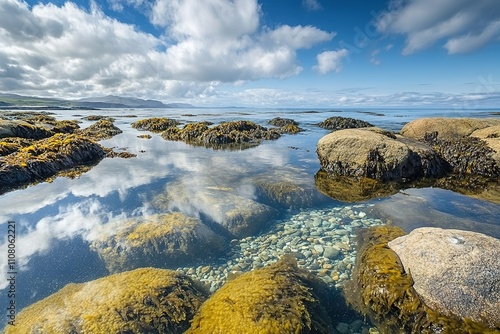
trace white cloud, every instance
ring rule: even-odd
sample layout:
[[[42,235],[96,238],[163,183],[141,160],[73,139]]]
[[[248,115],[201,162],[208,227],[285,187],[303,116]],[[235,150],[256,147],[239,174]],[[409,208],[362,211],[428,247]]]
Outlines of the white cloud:
[[[306,8],[307,10],[312,11],[318,10],[322,9],[322,7],[318,0],[302,0],[302,6]]]
[[[408,55],[429,47],[441,40],[446,40],[444,45],[450,54],[457,53],[470,52],[498,39],[498,19],[500,15],[500,7],[497,0],[484,0],[480,2],[474,2],[467,0],[411,0],[407,1],[393,0],[389,5],[389,9],[378,17],[377,27],[380,32],[388,34],[401,34],[406,36],[406,44],[402,53]]]
[[[150,16],[151,22],[165,31],[162,36],[155,36],[139,30],[136,26],[122,23],[105,15],[94,2],[89,12],[69,1],[60,7],[53,4],[39,4],[29,7],[25,2],[14,0],[5,0],[0,3],[0,91],[13,91],[36,95],[51,95],[63,97],[78,97],[82,95],[118,94],[169,99],[180,97],[201,97],[213,94],[218,83],[256,80],[267,78],[283,78],[296,75],[303,70],[297,59],[297,50],[313,47],[319,43],[331,40],[336,35],[311,26],[278,26],[273,29],[261,26],[261,10],[257,0],[209,0],[200,2],[195,0],[158,0],[151,2],[140,0],[108,0],[111,7],[118,11],[127,6],[142,9]]]
[[[342,61],[349,53],[347,49],[342,49],[334,51],[326,51],[317,55],[317,59],[318,65],[313,68],[323,75],[331,71],[340,72],[342,68]]]

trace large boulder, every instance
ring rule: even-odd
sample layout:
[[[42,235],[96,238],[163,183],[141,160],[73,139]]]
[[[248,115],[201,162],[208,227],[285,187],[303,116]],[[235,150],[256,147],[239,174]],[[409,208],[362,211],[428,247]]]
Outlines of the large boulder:
[[[404,136],[421,140],[425,137],[426,133],[438,132],[438,139],[453,139],[468,136],[477,130],[497,125],[500,125],[500,119],[487,118],[483,119],[473,118],[422,118],[411,121],[402,128],[401,133]]]
[[[344,291],[348,303],[371,320],[383,333],[445,333],[468,334],[498,333],[499,328],[492,324],[490,311],[485,311],[481,314],[490,318],[471,319],[456,313],[449,313],[447,309],[434,308],[423,299],[414,286],[413,269],[406,270],[399,256],[388,246],[392,241],[404,236],[404,232],[399,228],[391,226],[380,226],[362,230],[358,235],[358,241],[359,249],[357,253],[356,262],[351,281],[346,284]],[[471,293],[471,296],[460,296],[460,291],[454,296],[468,301],[472,306],[475,291],[483,295],[483,289],[477,287],[476,279],[473,274],[461,283],[461,292]],[[498,282],[499,274],[497,265],[486,267],[494,270],[484,270],[484,276],[480,274],[478,280],[490,287],[496,284],[494,290],[498,291]],[[429,266],[429,272],[437,265],[447,266],[440,257],[427,250],[423,250],[424,258],[420,266]],[[443,288],[454,274],[450,272],[441,272],[441,276],[435,275],[435,288]],[[498,310],[498,294],[493,293],[491,299],[483,298],[483,302],[489,300],[492,304],[484,307],[484,310]],[[478,265],[473,265],[477,274],[482,270]],[[452,304],[457,302],[444,300],[445,305]],[[452,239],[451,242],[457,241],[460,245],[461,239]],[[460,272],[464,273],[464,268],[457,268]],[[440,294],[439,298],[448,298]],[[429,249],[434,249],[429,242]]]
[[[500,248],[500,240],[483,234],[468,231],[434,228],[419,228],[404,236],[399,237],[389,242],[388,246],[399,256],[406,272],[411,273],[414,282],[413,286],[426,305],[449,316],[453,316],[478,322],[486,321],[489,326],[500,328],[500,263],[498,259]]]
[[[280,261],[262,269],[257,270],[242,274],[234,279],[229,281],[202,305],[199,312],[192,321],[191,327],[185,334],[206,333],[225,333],[229,334],[244,333],[333,333],[331,320],[325,307],[328,303],[328,294],[322,282],[306,271],[298,268],[293,257],[286,257]]]
[[[320,139],[317,146],[317,153],[323,170],[334,175],[371,178],[383,181],[407,181],[422,177],[435,177],[445,174],[445,164],[436,154],[432,148],[418,141],[403,137],[375,128],[366,129],[349,129],[336,131],[329,134]]]
[[[203,288],[189,278],[174,271],[150,268],[142,268],[136,270],[113,275],[85,283],[68,285],[52,295],[22,310],[16,317],[15,326],[9,325],[5,328],[5,334],[22,333],[44,333],[59,334],[76,333],[182,333],[189,327],[190,321],[207,296]]]
[[[205,258],[219,254],[226,247],[226,240],[203,224],[199,219],[186,216],[181,213],[169,213],[158,215],[153,215],[141,220],[134,220],[106,225],[96,239],[92,241],[91,246],[105,262],[107,268],[111,273],[134,269],[145,266],[175,268]]]

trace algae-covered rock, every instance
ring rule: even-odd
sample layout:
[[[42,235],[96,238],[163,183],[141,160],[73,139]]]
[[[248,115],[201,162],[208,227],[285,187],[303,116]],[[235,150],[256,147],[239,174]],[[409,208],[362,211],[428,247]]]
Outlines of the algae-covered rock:
[[[429,146],[414,140],[402,138],[394,138],[394,134],[386,134],[382,132],[377,132],[371,129],[350,129],[335,131],[321,138],[317,145],[317,153],[323,170],[334,175],[339,176],[365,177],[383,181],[408,181],[423,177],[433,177],[443,175],[446,171],[446,165]]]
[[[444,314],[478,322],[484,321],[492,328],[496,327],[500,329],[500,264],[498,257],[500,250],[500,240],[480,233],[451,229],[446,229],[425,227],[413,230],[410,234],[396,238],[388,243],[389,247],[397,254],[403,265],[406,272],[410,272],[414,282],[413,287],[426,305]]]
[[[180,124],[179,122],[173,119],[165,118],[158,118],[154,118],[144,119],[131,123],[132,127],[140,130],[144,130],[154,132],[162,132],[170,127],[174,127]]]
[[[41,126],[34,125],[25,121],[19,120],[6,120],[0,119],[0,138],[13,137],[17,137],[29,139],[40,139],[50,137],[53,133],[49,130]]]
[[[412,121],[406,124],[401,130],[401,134],[407,137],[423,140],[427,132],[428,133],[437,132],[437,139],[454,139],[468,136],[477,130],[497,125],[500,125],[500,119],[458,118],[420,118]]]
[[[268,121],[268,124],[278,127],[281,127],[289,125],[293,125],[298,126],[299,124],[295,120],[286,118],[277,117]]]
[[[346,202],[355,202],[364,201],[369,199],[389,196],[398,192],[400,187],[398,184],[391,182],[381,182],[377,180],[363,177],[359,178],[332,175],[320,169],[315,176],[315,181],[317,189],[322,193],[334,199]]]
[[[342,117],[338,116],[334,116],[326,119],[325,121],[319,123],[318,126],[329,130],[338,130],[356,128],[373,127],[372,124],[358,119]]]
[[[326,308],[328,295],[322,285],[310,274],[306,271],[298,268],[293,258],[286,257],[280,261],[265,268],[242,274],[234,279],[229,281],[205,302],[193,320],[191,327],[185,334],[206,333],[247,334],[308,333],[333,333],[332,324]]]
[[[53,133],[72,133],[79,128],[78,121],[74,120],[63,120],[59,121],[53,116],[45,114],[37,114],[25,118],[24,120],[36,126],[41,126],[49,130]]]
[[[18,151],[20,149],[24,147],[30,146],[33,141],[33,140],[23,138],[15,137],[8,137],[0,140],[0,156],[5,156]]]
[[[85,283],[68,285],[52,295],[22,310],[16,317],[16,326],[6,326],[5,334],[23,333],[27,334],[110,333],[183,333],[189,326],[189,322],[206,297],[206,293],[195,283],[189,278],[174,271],[149,268],[142,268],[136,270],[113,275]]]
[[[413,286],[414,282],[410,273],[406,271],[397,254],[389,248],[388,243],[393,240],[406,234],[399,227],[381,226],[362,230],[358,236],[358,242],[359,248],[351,281],[346,284],[344,291],[347,301],[357,310],[367,317],[384,333],[450,333],[463,334],[498,333],[498,329],[490,328],[486,325],[457,317],[449,316],[431,308],[423,302]]]
[[[122,133],[122,130],[115,126],[111,120],[105,119],[100,119],[95,123],[84,129],[80,133],[81,135],[97,140],[109,139],[118,134]]]
[[[19,149],[15,152],[6,156],[0,157],[0,188],[17,186],[23,184],[43,179],[53,175],[59,171],[81,165],[91,164],[103,158],[107,152],[99,145],[87,138],[72,134],[57,134],[49,138],[35,141],[30,145]]]
[[[248,121],[235,121],[231,122],[225,122],[209,128],[206,122],[188,124],[181,129],[177,128],[170,128],[162,133],[162,137],[167,140],[181,140],[191,145],[202,146],[217,149],[244,149],[256,146],[264,140],[270,140],[279,138],[281,133],[276,129],[268,129],[252,122]]]
[[[105,263],[107,268],[111,272],[118,272],[147,266],[175,268],[200,259],[219,254],[224,248],[226,243],[224,238],[218,235],[206,226],[198,219],[186,216],[180,213],[169,213],[147,217],[142,220],[136,220],[107,225],[98,238],[92,242],[91,248],[96,250]]]

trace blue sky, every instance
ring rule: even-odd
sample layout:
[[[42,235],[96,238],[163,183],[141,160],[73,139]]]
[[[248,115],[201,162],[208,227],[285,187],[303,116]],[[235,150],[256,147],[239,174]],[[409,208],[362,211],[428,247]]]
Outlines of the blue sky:
[[[73,99],[110,94],[160,100],[164,102],[185,102],[200,106],[312,107],[439,107],[462,108],[500,107],[500,5],[497,0],[391,0],[387,1],[287,0],[173,0],[38,1],[0,0],[0,92]]]

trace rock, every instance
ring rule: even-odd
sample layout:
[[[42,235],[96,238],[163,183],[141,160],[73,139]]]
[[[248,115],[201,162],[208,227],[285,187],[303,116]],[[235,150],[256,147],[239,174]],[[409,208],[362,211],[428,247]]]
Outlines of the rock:
[[[55,334],[76,333],[172,333],[179,334],[184,332],[190,325],[190,321],[208,294],[188,277],[174,271],[149,268],[142,268],[136,270],[113,275],[85,283],[75,284],[69,284],[54,294],[22,310],[16,317],[16,326],[6,326],[5,333],[51,333]]]
[[[268,129],[252,122],[248,121],[234,121],[232,122],[224,122],[218,125],[209,128],[206,123],[195,123],[186,125],[183,129],[175,128],[171,128],[162,133],[162,137],[167,140],[181,140],[193,145],[208,147],[215,149],[246,149],[260,144],[264,140],[279,139],[280,133],[274,129]]]
[[[332,132],[320,139],[317,146],[317,153],[323,170],[337,176],[366,177],[383,181],[403,181],[412,180],[422,177],[434,177],[444,175],[446,167],[444,163],[431,148],[415,140],[400,138],[395,139],[389,136],[369,130],[359,129],[349,129]]]
[[[111,138],[116,135],[122,133],[122,130],[121,130],[113,124],[113,122],[107,119],[100,119],[95,123],[79,132],[82,135],[90,138],[96,140],[100,140],[107,139]]]
[[[456,316],[478,322],[486,321],[489,326],[500,328],[500,263],[498,259],[500,248],[500,240],[483,234],[468,231],[434,228],[421,228],[413,230],[410,234],[395,239],[388,243],[389,247],[399,256],[406,272],[410,272],[414,282],[414,288],[426,305],[449,316]]]
[[[278,127],[283,127],[289,125],[293,125],[297,126],[299,125],[295,120],[286,118],[277,117],[275,118],[274,118],[269,121],[268,120],[268,124]]]
[[[108,270],[112,273],[133,269],[146,266],[173,268],[191,263],[209,256],[218,254],[225,248],[226,240],[203,224],[199,219],[186,216],[181,213],[169,213],[167,214],[155,215],[139,220],[111,223],[105,226],[96,239],[92,241],[91,248],[96,251],[104,261]]]
[[[193,320],[191,327],[185,334],[206,333],[326,333],[333,333],[332,322],[324,305],[328,305],[329,294],[325,285],[305,270],[299,269],[292,257],[285,257],[280,261],[267,267],[242,274],[227,282],[204,303]]]
[[[350,333],[350,326],[349,324],[340,322],[336,327],[336,330],[340,333],[345,334]]]
[[[148,118],[150,119],[145,119],[134,122],[130,125],[134,128],[140,130],[144,130],[154,132],[161,132],[167,129],[167,128],[174,127],[180,124],[178,121],[172,119],[166,118]]]
[[[159,208],[171,211],[192,212],[199,212],[208,217],[219,226],[218,233],[224,233],[229,237],[241,238],[257,234],[269,223],[276,214],[277,210],[269,206],[241,196],[231,192],[231,189],[213,187],[199,188],[193,193],[192,189],[179,182],[167,186],[166,193],[158,195],[153,201],[153,205]],[[215,230],[215,226],[210,226]]]
[[[40,126],[29,123],[25,121],[19,120],[4,120],[0,118],[0,138],[13,137],[17,137],[29,139],[40,139],[47,138],[53,135],[53,132]]]
[[[340,250],[336,248],[332,247],[325,247],[325,249],[323,255],[325,257],[332,260],[337,258],[340,254]]]
[[[5,156],[18,151],[21,148],[30,146],[32,144],[33,140],[23,138],[15,137],[5,137],[7,138],[2,138],[0,141],[0,156]]]
[[[20,148],[19,150],[6,156],[0,157],[0,188],[4,187],[8,188],[17,186],[31,182],[40,181],[48,177],[55,175],[57,172],[79,166],[91,164],[100,160],[107,154],[103,147],[92,141],[87,138],[73,134],[57,134],[52,137],[36,141],[29,146]]]
[[[373,127],[373,125],[367,122],[360,120],[351,118],[347,118],[338,116],[334,116],[329,118],[322,122],[318,124],[318,126],[329,130],[338,130],[356,128]]]
[[[476,118],[422,118],[411,121],[402,128],[401,133],[403,136],[421,140],[423,140],[426,133],[438,132],[437,139],[453,139],[468,136],[477,130],[486,128],[491,126],[500,125],[500,119]]]
[[[404,231],[397,227],[385,225],[362,230],[358,236],[358,244],[359,248],[351,280],[345,285],[344,293],[349,304],[365,316],[369,317],[372,323],[384,333],[475,333],[479,334],[488,332],[491,328],[488,324],[458,317],[454,313],[451,317],[446,310],[434,309],[421,299],[419,294],[414,287],[413,270],[406,271],[399,256],[387,245],[392,241],[405,235]],[[422,266],[428,265],[429,261],[434,263],[429,268],[440,265],[447,266],[440,259],[427,251],[423,251],[424,255],[429,254]],[[492,276],[485,275],[486,281],[496,282],[498,290],[498,272],[491,272]],[[434,281],[439,289],[448,284],[448,280],[440,277]],[[464,282],[464,286],[474,287],[476,283],[469,280]],[[466,299],[474,299],[472,295],[459,297]],[[454,273],[446,273],[445,278],[452,277]],[[464,268],[460,268],[459,272],[464,272]],[[500,300],[497,295],[496,304]],[[476,270],[477,274],[481,270]]]
[[[500,164],[500,125],[489,127],[474,131],[470,136],[481,139],[495,152],[491,156],[496,162],[498,167]]]

